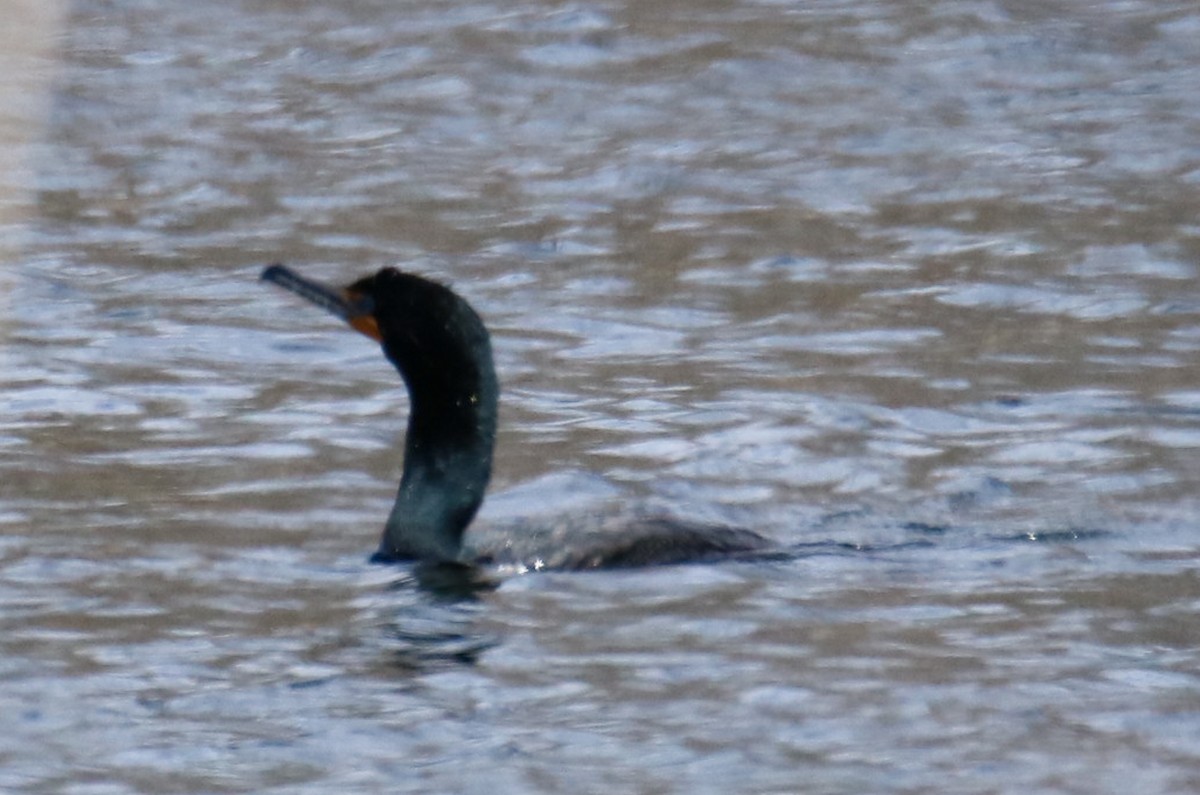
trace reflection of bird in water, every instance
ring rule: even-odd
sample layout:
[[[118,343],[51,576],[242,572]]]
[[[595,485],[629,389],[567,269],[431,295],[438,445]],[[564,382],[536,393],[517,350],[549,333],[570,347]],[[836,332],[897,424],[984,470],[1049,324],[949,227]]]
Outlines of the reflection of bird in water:
[[[598,520],[508,532],[491,545],[470,537],[465,549],[463,534],[481,504],[490,476],[497,421],[498,386],[488,333],[477,313],[449,287],[387,267],[339,291],[311,281],[280,265],[271,265],[261,277],[293,291],[336,314],[360,332],[382,343],[384,351],[407,385],[410,402],[402,478],[375,560],[473,563],[573,569],[667,564],[744,555],[769,554],[775,545],[756,533],[738,528],[686,522],[660,517]]]

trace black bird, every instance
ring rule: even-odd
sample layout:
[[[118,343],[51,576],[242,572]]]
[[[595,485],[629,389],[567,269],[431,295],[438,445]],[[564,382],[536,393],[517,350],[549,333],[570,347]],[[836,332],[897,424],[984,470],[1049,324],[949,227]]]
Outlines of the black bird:
[[[509,533],[493,544],[464,544],[463,535],[481,505],[490,476],[497,422],[498,386],[487,329],[477,313],[464,299],[442,284],[388,267],[339,291],[312,281],[277,263],[266,268],[261,277],[301,295],[346,321],[351,327],[378,341],[407,386],[410,404],[401,482],[374,561],[409,561],[568,569],[654,565],[724,558],[769,556],[779,548],[766,538],[742,528],[686,522],[658,516],[591,518]]]

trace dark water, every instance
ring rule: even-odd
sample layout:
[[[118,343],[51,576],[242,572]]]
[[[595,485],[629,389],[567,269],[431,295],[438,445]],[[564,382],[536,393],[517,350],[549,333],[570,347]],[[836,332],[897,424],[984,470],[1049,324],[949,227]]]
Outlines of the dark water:
[[[79,0],[64,10],[12,13],[5,58],[0,350],[0,789],[7,792],[1190,793],[1200,789],[1200,462],[1200,13],[1192,3],[860,2],[428,3]],[[397,378],[370,343],[255,279],[275,259],[336,282],[394,263],[456,284],[492,325],[505,394],[491,520],[631,504],[754,527],[787,543],[821,545],[796,560],[604,573],[520,575],[468,602],[440,598],[402,569],[367,565],[397,477],[405,403]]]

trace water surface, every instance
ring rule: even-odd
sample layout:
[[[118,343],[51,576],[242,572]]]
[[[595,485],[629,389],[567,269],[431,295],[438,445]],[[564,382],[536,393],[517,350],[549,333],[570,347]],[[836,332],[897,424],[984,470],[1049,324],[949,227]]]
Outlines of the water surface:
[[[956,792],[1189,793],[1200,787],[1198,492],[1200,431],[1200,103],[1200,14],[1189,3],[670,3],[203,3],[76,0],[60,19],[25,20],[35,51],[12,91],[24,98],[5,177],[0,366],[0,790],[43,793],[284,792]],[[750,527],[811,551],[790,561],[515,577],[467,602],[439,597],[403,569],[367,565],[395,485],[406,405],[401,385],[374,345],[256,278],[275,259],[338,283],[391,263],[455,284],[491,324],[504,394],[490,522],[631,504]]]

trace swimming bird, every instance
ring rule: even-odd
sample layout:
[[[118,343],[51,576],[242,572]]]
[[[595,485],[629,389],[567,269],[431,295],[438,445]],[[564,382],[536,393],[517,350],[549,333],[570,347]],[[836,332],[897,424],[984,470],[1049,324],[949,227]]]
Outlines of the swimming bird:
[[[562,521],[551,526],[510,532],[491,545],[464,542],[464,533],[481,506],[491,473],[497,423],[499,390],[488,331],[477,312],[460,296],[443,284],[389,267],[339,290],[311,280],[280,264],[265,268],[261,278],[286,288],[335,314],[356,330],[377,341],[407,387],[410,405],[400,485],[373,561],[513,565],[523,568],[578,569],[651,565],[768,554],[777,547],[764,537],[743,528],[683,521],[659,516],[607,517],[602,520]]]

